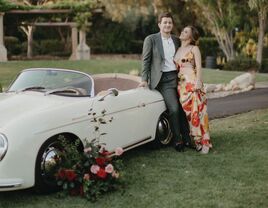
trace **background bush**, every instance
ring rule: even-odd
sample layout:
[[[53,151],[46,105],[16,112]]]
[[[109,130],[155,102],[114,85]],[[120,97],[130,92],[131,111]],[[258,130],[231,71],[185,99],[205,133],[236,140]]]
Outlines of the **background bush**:
[[[267,73],[268,73],[268,58],[262,60],[262,65],[260,71],[260,72]]]
[[[39,54],[43,55],[44,54],[48,54],[55,52],[62,52],[66,49],[65,48],[64,42],[63,44],[60,40],[54,39],[49,39],[45,40],[42,40],[38,41],[38,45],[35,47],[37,47],[36,50],[38,53]]]
[[[21,43],[20,42],[18,38],[13,36],[5,36],[4,39],[5,46],[7,50],[7,54],[8,56],[13,55],[17,55],[21,53],[22,51]]]
[[[257,62],[257,61],[251,58],[242,57],[238,57],[228,62],[223,66],[223,70],[234,71],[246,71],[253,70],[258,71],[260,69],[260,65]]]
[[[216,39],[217,38],[211,37],[203,37],[199,39],[199,45],[202,56],[202,59],[205,60],[206,56],[213,56],[217,57],[217,56],[220,51],[218,43]]]
[[[102,18],[101,20],[95,19],[93,25],[98,25],[98,27],[96,27],[89,32],[89,37],[87,38],[87,42],[91,49],[92,53],[131,53],[131,40],[133,40],[133,34],[127,28],[124,24],[119,24],[121,23],[114,22],[108,19]]]

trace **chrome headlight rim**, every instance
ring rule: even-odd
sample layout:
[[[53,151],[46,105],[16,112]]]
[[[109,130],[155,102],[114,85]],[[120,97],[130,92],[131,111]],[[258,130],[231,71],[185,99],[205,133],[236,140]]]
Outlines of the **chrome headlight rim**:
[[[8,140],[6,136],[2,133],[0,133],[0,140],[2,140],[4,145],[3,146],[3,147],[0,146],[0,150],[2,149],[2,151],[0,151],[0,156],[0,161],[2,161],[7,152],[8,148]]]

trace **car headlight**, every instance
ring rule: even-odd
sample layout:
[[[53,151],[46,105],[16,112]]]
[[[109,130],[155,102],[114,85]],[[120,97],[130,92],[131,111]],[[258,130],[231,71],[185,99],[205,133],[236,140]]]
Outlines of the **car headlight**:
[[[7,151],[8,147],[8,141],[5,135],[1,133],[0,134],[0,161],[3,159]]]

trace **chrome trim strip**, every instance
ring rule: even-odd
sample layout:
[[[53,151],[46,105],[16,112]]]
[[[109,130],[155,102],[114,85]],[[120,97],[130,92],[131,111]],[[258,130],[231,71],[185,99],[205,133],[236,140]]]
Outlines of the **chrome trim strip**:
[[[141,143],[145,143],[144,142],[151,139],[153,137],[149,136],[151,137],[148,137],[138,142],[132,144],[124,147],[123,149],[128,149],[132,147],[133,146],[135,146]]]
[[[22,183],[16,183],[12,184],[0,184],[0,189],[9,188],[13,188],[18,187],[22,185]]]

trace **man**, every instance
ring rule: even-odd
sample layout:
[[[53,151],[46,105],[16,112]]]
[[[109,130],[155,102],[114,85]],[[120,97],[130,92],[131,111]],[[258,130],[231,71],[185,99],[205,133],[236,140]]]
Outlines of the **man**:
[[[177,73],[176,67],[173,61],[173,58],[179,46],[178,40],[175,36],[171,34],[173,27],[173,16],[169,13],[164,13],[158,16],[158,25],[161,32],[154,34],[150,35],[145,38],[143,46],[142,75],[142,81],[139,86],[142,87],[147,87],[158,90],[162,95],[169,113],[169,117],[173,134],[175,149],[181,153],[184,149],[185,144],[190,144],[189,129],[185,114],[183,110],[179,101],[177,90],[177,86],[178,82]]]

